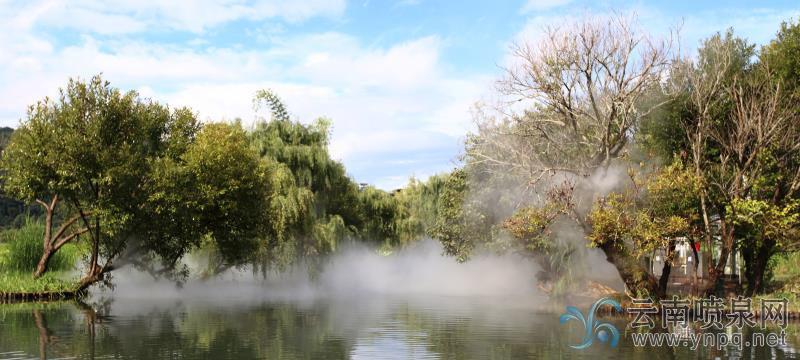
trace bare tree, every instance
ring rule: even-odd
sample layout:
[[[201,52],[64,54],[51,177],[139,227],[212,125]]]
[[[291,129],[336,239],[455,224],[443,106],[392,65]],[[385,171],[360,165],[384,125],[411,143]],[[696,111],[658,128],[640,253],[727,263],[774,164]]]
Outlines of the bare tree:
[[[695,116],[680,124],[689,147],[689,157],[697,178],[705,178],[705,169],[709,166],[706,152],[711,129],[715,116],[714,111],[723,107],[730,101],[729,83],[735,72],[741,70],[743,64],[737,64],[735,57],[749,51],[745,49],[737,49],[730,32],[724,40],[720,35],[712,37],[706,41],[697,59],[688,58],[676,60],[672,66],[667,86],[669,95],[673,97],[687,95],[687,105],[692,106]],[[707,187],[702,187],[700,193],[700,212],[704,228],[704,241],[708,249],[713,245],[713,233]],[[711,251],[705,251],[703,263],[708,265],[710,275],[716,267],[712,265]],[[717,275],[711,275],[710,283],[715,281]],[[695,262],[696,270],[701,262]]]
[[[527,180],[529,188],[547,187],[551,181],[541,181],[555,174],[565,176],[573,182],[607,169],[616,158],[622,157],[641,119],[669,100],[663,97],[650,96],[662,93],[673,56],[673,37],[655,39],[639,29],[635,17],[615,15],[602,18],[586,18],[573,24],[545,27],[541,41],[534,44],[520,42],[512,47],[512,54],[517,63],[506,70],[506,75],[498,84],[499,91],[513,103],[524,102],[532,106],[520,113],[510,110],[514,105],[501,108],[501,117],[485,116],[478,121],[478,134],[470,139],[466,155],[469,161],[491,172],[502,174],[515,173]],[[635,293],[657,294],[657,283],[641,264],[625,249],[625,244],[610,244],[601,247],[609,261],[616,266],[629,289]],[[588,234],[592,226],[586,222],[586,214],[575,206],[571,206],[572,216]],[[585,186],[574,191],[591,199],[597,195],[593,187]]]
[[[555,171],[566,171],[576,174],[586,175],[621,155],[640,119],[662,104],[645,101],[647,96],[660,87],[672,58],[673,39],[655,39],[637,29],[635,18],[614,15],[603,19],[589,18],[567,27],[550,26],[545,28],[543,39],[536,44],[518,43],[512,47],[512,54],[518,64],[507,69],[505,78],[498,83],[499,90],[513,101],[528,100],[534,107],[520,114],[511,114],[510,118],[514,126],[508,136],[524,138],[530,147],[540,150],[512,158],[525,165],[529,173],[537,174]],[[477,149],[475,157],[502,167],[509,165]],[[494,137],[494,141],[509,141],[502,137]]]

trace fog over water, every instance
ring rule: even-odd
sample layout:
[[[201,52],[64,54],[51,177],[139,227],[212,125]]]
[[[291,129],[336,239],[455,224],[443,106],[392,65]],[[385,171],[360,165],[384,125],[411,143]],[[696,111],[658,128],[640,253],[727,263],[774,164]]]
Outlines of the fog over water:
[[[444,255],[440,244],[432,240],[426,240],[386,256],[364,245],[354,244],[346,246],[324,261],[313,275],[306,264],[299,264],[283,271],[271,271],[265,276],[247,269],[230,270],[212,279],[202,280],[190,277],[182,286],[165,279],[155,280],[149,275],[131,268],[122,269],[114,273],[114,289],[96,289],[91,294],[90,302],[113,301],[115,311],[138,311],[136,304],[159,306],[175,303],[207,303],[221,306],[280,301],[302,303],[320,300],[339,302],[368,302],[380,299],[408,300],[421,299],[445,299],[456,302],[504,302],[509,306],[536,307],[549,304],[547,295],[538,288],[535,275],[540,268],[534,261],[515,254],[478,254],[462,264],[451,257]],[[621,283],[613,268],[596,249],[586,249],[587,263],[580,267],[584,273],[575,275],[619,288]]]
[[[517,255],[480,254],[463,263],[442,254],[441,246],[437,242],[426,240],[408,248],[386,255],[363,245],[348,245],[324,261],[316,274],[309,273],[309,266],[301,264],[282,271],[272,271],[265,276],[247,269],[231,270],[209,280],[190,279],[181,287],[168,280],[155,280],[147,274],[128,268],[115,273],[113,280],[115,287],[113,291],[104,290],[96,291],[95,297],[136,298],[160,299],[183,298],[188,299],[209,298],[290,299],[294,300],[311,299],[321,297],[335,297],[419,295],[497,297],[509,296],[526,297],[537,297],[542,295],[536,287],[534,275],[539,268],[534,262]]]

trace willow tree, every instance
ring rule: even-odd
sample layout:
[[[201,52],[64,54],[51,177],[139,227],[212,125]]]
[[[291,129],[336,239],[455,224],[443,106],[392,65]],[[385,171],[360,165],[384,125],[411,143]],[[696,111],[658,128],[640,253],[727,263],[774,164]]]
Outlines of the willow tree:
[[[518,208],[548,206],[544,195],[555,185],[570,192],[556,197],[562,200],[562,205],[553,207],[563,214],[559,218],[568,218],[578,224],[584,234],[591,233],[592,224],[586,218],[592,198],[601,194],[588,177],[602,178],[620,157],[624,156],[634,131],[642,118],[664,103],[651,101],[650,95],[658,89],[671,61],[672,39],[656,39],[638,29],[634,19],[613,15],[602,19],[584,19],[579,22],[544,28],[541,40],[535,43],[519,43],[512,48],[513,64],[499,82],[499,91],[513,103],[525,103],[529,108],[517,113],[512,106],[502,107],[498,116],[478,116],[478,131],[468,143],[466,154],[468,164],[476,165],[482,173],[502,177],[517,176],[519,188],[528,193],[528,197],[519,197]],[[607,242],[597,245],[617,269],[629,290],[636,295],[657,294],[657,283],[640,262],[633,261],[629,242]],[[542,224],[551,220],[542,218]]]
[[[256,93],[254,100],[257,112],[266,106],[269,117],[260,117],[249,135],[251,145],[265,162],[269,163],[272,169],[269,182],[273,184],[274,191],[270,198],[270,213],[271,225],[262,242],[260,265],[278,264],[283,265],[301,258],[315,258],[335,251],[343,241],[350,239],[382,244],[396,244],[399,240],[397,218],[399,212],[398,203],[394,197],[383,191],[370,187],[361,188],[347,174],[341,162],[332,159],[328,151],[330,120],[321,118],[310,124],[305,124],[292,120],[283,101],[273,91],[263,90]]]
[[[243,131],[223,125],[208,125],[202,131],[193,113],[187,109],[172,110],[157,103],[139,98],[135,92],[122,93],[97,76],[86,82],[70,80],[57,99],[44,99],[31,107],[4,152],[2,162],[5,191],[21,199],[41,204],[45,211],[45,230],[42,256],[34,275],[38,277],[47,270],[48,259],[67,243],[87,238],[90,252],[79,290],[103,279],[106,273],[128,264],[143,265],[157,259],[163,266],[162,273],[172,270],[185,252],[197,244],[204,235],[212,236],[233,258],[247,253],[245,244],[259,226],[262,204],[266,198],[262,185],[263,169],[257,156],[250,148]]]
[[[287,107],[275,93],[269,90],[257,91],[254,101],[256,111],[266,108],[269,117],[259,117],[249,136],[251,145],[270,167],[269,183],[272,187],[269,210],[270,226],[261,243],[260,261],[255,265],[284,265],[301,258],[311,259],[334,252],[344,240],[362,241],[375,245],[395,246],[406,243],[422,233],[421,228],[411,219],[411,208],[417,205],[410,200],[370,186],[360,186],[347,173],[342,163],[332,158],[328,150],[331,121],[322,117],[307,125],[291,119]]]

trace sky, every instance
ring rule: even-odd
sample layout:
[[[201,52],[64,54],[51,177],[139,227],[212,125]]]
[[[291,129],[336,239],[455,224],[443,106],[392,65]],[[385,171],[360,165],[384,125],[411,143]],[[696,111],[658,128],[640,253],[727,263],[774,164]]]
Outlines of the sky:
[[[691,54],[701,39],[730,27],[756,45],[769,42],[783,21],[800,18],[800,3],[793,1],[660,1],[656,2],[552,0],[491,1],[375,0],[334,0],[274,1],[222,0],[22,1],[0,0],[0,126],[17,127],[29,104],[58,92],[71,76],[86,79],[99,73],[114,86],[176,107],[189,106],[204,121],[231,121],[239,117],[246,126],[257,119],[251,100],[257,89],[271,89],[283,98],[293,118],[307,124],[322,116],[333,121],[330,150],[333,157],[343,162],[354,180],[389,190],[403,186],[411,176],[421,179],[457,167],[466,134],[474,128],[470,111],[474,103],[492,97],[504,65],[509,64],[508,49],[513,42],[535,41],[543,26],[561,23],[577,17],[618,13],[636,13],[643,28],[657,37],[680,27],[682,49]]]

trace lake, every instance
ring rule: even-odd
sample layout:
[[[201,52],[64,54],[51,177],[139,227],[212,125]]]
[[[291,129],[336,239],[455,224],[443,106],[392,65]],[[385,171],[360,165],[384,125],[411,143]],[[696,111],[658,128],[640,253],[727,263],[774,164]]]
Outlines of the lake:
[[[46,358],[193,359],[661,359],[795,359],[800,342],[800,329],[797,324],[787,327],[788,345],[738,350],[734,347],[690,349],[686,347],[633,347],[628,317],[603,318],[621,330],[617,347],[597,341],[582,351],[569,347],[581,343],[585,328],[574,320],[560,325],[559,317],[565,310],[564,304],[555,304],[540,292],[533,277],[537,266],[529,260],[509,255],[481,255],[461,264],[443,255],[439,244],[428,242],[386,257],[366,248],[345,249],[325,263],[319,271],[310,273],[305,265],[281,273],[255,274],[246,271],[232,272],[209,281],[191,281],[180,288],[167,281],[155,282],[147,275],[130,270],[114,273],[115,289],[94,289],[84,305],[68,302],[41,304],[0,304],[0,359]],[[586,275],[612,285],[621,286],[621,280],[598,253]],[[587,313],[588,305],[578,303],[580,311]]]
[[[505,297],[425,296],[367,295],[286,299],[253,298],[250,294],[221,291],[213,296],[203,297],[188,296],[183,298],[150,296],[147,292],[131,297],[117,295],[99,300],[93,307],[82,307],[70,302],[42,304],[0,304],[0,359],[66,359],[70,358],[169,359],[519,359],[693,359],[698,358],[797,359],[798,327],[792,324],[788,329],[790,344],[784,347],[764,347],[739,350],[732,348],[690,350],[684,347],[637,348],[632,345],[629,332],[623,330],[617,348],[598,342],[583,351],[568,347],[581,341],[582,327],[558,323],[559,312],[532,305],[542,299],[517,299]],[[605,318],[624,330],[627,318]]]

